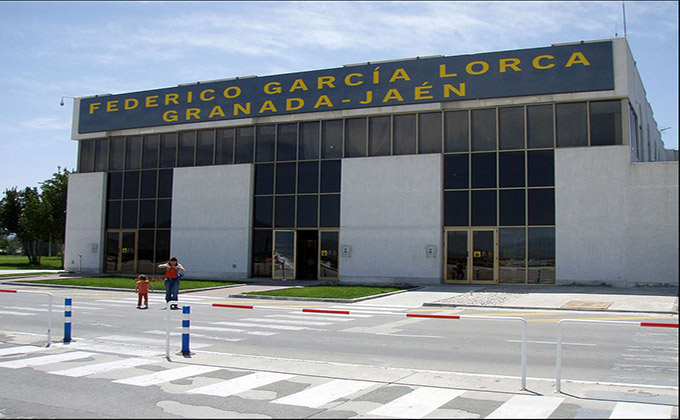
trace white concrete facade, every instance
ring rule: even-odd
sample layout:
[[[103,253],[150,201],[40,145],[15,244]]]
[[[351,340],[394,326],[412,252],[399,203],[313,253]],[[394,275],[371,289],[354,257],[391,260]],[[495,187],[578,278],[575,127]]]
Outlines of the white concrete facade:
[[[173,185],[171,255],[181,256],[180,260],[193,278],[240,280],[249,276],[252,223],[252,189],[254,166],[249,164],[241,165],[225,165],[206,167],[178,168],[174,170]]]
[[[608,146],[603,147],[555,149],[556,255],[557,284],[607,284],[621,286],[632,286],[640,284],[678,284],[678,162],[631,163],[628,146]]]
[[[68,179],[67,206],[64,264],[65,271],[79,272],[98,273],[103,271],[105,219],[106,211],[106,184],[107,174],[103,172],[95,173],[70,173]]]
[[[369,283],[373,284],[406,283],[413,285],[439,284],[441,280],[443,247],[442,242],[442,173],[443,161],[442,154],[344,159],[342,165],[340,247],[351,246],[351,257],[341,257],[339,262],[340,278],[341,283]],[[427,255],[427,247],[434,247],[434,254]]]

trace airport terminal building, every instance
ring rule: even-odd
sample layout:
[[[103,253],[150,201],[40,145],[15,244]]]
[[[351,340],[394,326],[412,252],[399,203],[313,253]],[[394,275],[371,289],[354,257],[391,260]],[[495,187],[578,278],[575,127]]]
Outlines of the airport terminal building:
[[[145,91],[77,98],[74,103],[72,138],[78,142],[78,169],[69,178],[65,266],[68,271],[154,274],[156,265],[176,254],[190,278],[241,280],[262,278],[287,279],[325,279],[347,284],[608,284],[625,287],[640,284],[678,284],[678,152],[665,149],[632,54],[624,37],[527,49],[456,56],[435,56],[352,64],[336,68],[260,77],[252,76],[192,83]]]

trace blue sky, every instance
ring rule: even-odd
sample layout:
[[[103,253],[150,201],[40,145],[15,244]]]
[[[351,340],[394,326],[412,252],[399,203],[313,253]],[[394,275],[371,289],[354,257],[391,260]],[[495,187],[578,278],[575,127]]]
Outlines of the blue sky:
[[[342,64],[431,55],[456,55],[547,46],[554,43],[611,38],[624,35],[622,1],[474,2],[457,1],[417,2],[179,2],[4,2],[0,2],[0,194],[9,188],[37,187],[61,166],[72,170],[76,167],[77,143],[71,139],[72,100],[66,98],[64,107],[58,105],[62,96],[80,97],[106,93],[120,93],[169,87],[184,83],[250,75],[266,75],[338,67]],[[678,2],[625,1],[627,37],[660,128],[667,128],[662,134],[667,148],[678,149]]]

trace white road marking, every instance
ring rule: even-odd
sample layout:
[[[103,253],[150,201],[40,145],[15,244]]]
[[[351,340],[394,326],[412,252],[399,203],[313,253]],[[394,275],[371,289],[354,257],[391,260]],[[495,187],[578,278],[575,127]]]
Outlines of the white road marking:
[[[27,313],[11,311],[4,311],[0,310],[0,314],[12,315],[19,316],[30,316],[39,315],[36,313]]]
[[[278,315],[267,315],[267,317],[285,318],[292,319],[308,320],[313,319],[311,320],[328,321],[339,321],[343,322],[352,321],[356,320],[357,317],[346,318],[342,315],[333,316],[333,315],[328,316],[306,315],[282,315],[276,314]]]
[[[588,343],[578,343],[562,342],[562,345],[587,346],[597,346],[596,344]],[[534,341],[528,340],[527,343],[540,344],[546,344],[554,346],[556,345],[556,342],[544,341]],[[506,340],[506,342],[520,343],[523,341],[521,340]]]
[[[422,418],[453,399],[463,394],[465,391],[450,389],[425,387],[421,387],[378,408],[366,413],[370,415],[400,418]]]
[[[77,351],[75,352],[64,353],[53,355],[43,356],[25,359],[14,360],[0,363],[0,367],[15,369],[42,365],[67,361],[85,358],[92,356],[94,354],[92,353]]]
[[[186,393],[195,394],[203,394],[224,397],[240,393],[276,382],[288,379],[295,375],[292,375],[268,372],[257,372],[247,375],[190,390]]]
[[[672,407],[668,406],[622,402],[617,402],[614,409],[611,413],[609,419],[654,419],[671,418],[672,412]]]
[[[548,418],[553,411],[563,402],[564,398],[553,397],[517,395],[511,398],[486,417],[488,419],[501,419],[506,418],[527,419],[531,418],[542,419]]]
[[[150,374],[135,376],[133,377],[112,381],[118,383],[143,387],[153,385],[157,385],[163,383],[211,372],[222,369],[223,368],[218,367],[195,365],[191,365]]]
[[[51,374],[73,377],[80,377],[97,374],[101,373],[144,365],[156,363],[159,362],[150,359],[138,358],[133,358],[129,359],[124,359],[77,367],[49,372]]]
[[[272,400],[271,403],[309,407],[310,408],[318,408],[332,401],[355,393],[377,384],[376,382],[361,381],[336,379],[330,382],[295,393],[279,399]]]
[[[212,323],[216,325],[221,325],[242,327],[263,328],[285,330],[293,330],[297,331],[302,330],[315,330],[307,327],[301,327],[282,325],[267,325],[252,323],[229,322],[223,321]]]
[[[287,320],[276,319],[256,318],[244,318],[239,321],[256,322],[267,322],[285,324],[301,325],[316,326],[320,326],[331,325],[331,322],[309,321]]]
[[[17,354],[25,354],[43,351],[50,349],[47,347],[25,346],[20,346],[18,347],[4,348],[0,349],[0,356],[12,355]]]
[[[278,334],[276,332],[260,331],[252,331],[240,329],[232,328],[210,327],[191,325],[191,329],[195,330],[214,331],[242,333],[250,335],[269,336]]]

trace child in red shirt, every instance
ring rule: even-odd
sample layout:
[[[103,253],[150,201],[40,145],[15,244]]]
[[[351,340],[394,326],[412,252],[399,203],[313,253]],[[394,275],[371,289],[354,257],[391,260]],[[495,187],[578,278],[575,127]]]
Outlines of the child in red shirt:
[[[148,309],[148,294],[149,290],[154,290],[152,285],[145,275],[140,275],[137,279],[135,291],[138,293],[138,302],[137,309]],[[144,307],[142,307],[142,298],[144,301]]]

